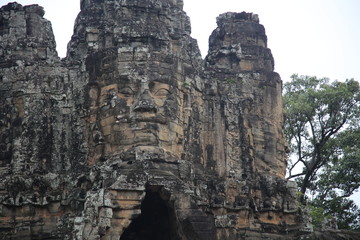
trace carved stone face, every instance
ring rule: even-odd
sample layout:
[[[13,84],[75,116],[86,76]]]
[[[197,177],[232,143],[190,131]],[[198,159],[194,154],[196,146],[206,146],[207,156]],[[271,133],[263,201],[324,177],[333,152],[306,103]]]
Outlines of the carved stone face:
[[[122,153],[133,150],[153,156],[144,158],[165,158],[170,154],[179,158],[182,152],[183,126],[182,108],[183,104],[183,93],[180,91],[181,81],[176,79],[177,75],[172,64],[157,61],[137,62],[124,62],[118,57],[105,57],[101,62],[98,73],[96,77],[96,84],[91,85],[89,92],[92,116],[90,118],[94,122],[93,131],[93,141],[97,144],[104,145],[103,154],[108,155]]]

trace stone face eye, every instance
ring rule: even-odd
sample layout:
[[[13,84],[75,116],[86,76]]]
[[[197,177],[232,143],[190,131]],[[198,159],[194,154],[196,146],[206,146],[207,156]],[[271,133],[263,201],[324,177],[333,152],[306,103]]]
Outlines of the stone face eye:
[[[170,94],[170,91],[164,88],[162,88],[160,89],[154,93],[154,95],[160,97],[164,97]]]
[[[124,97],[132,97],[134,94],[134,92],[131,88],[127,87],[126,88],[120,89],[119,94],[120,94]]]

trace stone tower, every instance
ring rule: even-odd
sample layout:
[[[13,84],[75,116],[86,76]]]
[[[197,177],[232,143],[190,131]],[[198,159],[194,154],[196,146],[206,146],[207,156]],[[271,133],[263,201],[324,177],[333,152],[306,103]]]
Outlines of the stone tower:
[[[285,180],[286,146],[282,130],[283,116],[281,94],[281,78],[274,71],[274,62],[271,52],[267,47],[267,38],[256,14],[247,13],[224,13],[217,18],[218,26],[209,38],[209,54],[202,60],[196,41],[190,37],[190,22],[183,9],[183,0],[81,0],[81,10],[75,22],[74,33],[68,45],[67,58],[58,59],[50,23],[43,18],[44,12],[38,5],[23,6],[14,2],[0,8],[0,177],[0,239],[138,239],[182,240],[205,239],[291,239],[302,230],[306,230],[304,217],[296,203],[296,185]]]

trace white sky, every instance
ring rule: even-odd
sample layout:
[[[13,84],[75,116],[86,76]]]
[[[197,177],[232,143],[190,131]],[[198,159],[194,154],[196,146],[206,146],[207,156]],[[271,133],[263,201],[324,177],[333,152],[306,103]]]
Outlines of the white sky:
[[[275,61],[275,69],[286,82],[294,72],[300,75],[311,75],[319,77],[328,77],[333,80],[343,81],[351,77],[360,82],[360,0],[355,0],[184,0],[184,9],[191,18],[192,30],[192,37],[197,39],[204,58],[208,48],[208,38],[216,26],[216,17],[220,14],[227,11],[238,12],[244,11],[256,13],[260,18],[260,23],[264,25],[268,38],[268,46],[272,51]],[[45,18],[49,19],[52,23],[57,45],[57,49],[60,57],[64,57],[66,53],[66,46],[71,37],[75,18],[80,9],[80,0],[17,0],[21,5],[38,4],[45,8]],[[0,7],[12,1],[0,0]],[[360,193],[357,193],[357,202],[360,203]]]

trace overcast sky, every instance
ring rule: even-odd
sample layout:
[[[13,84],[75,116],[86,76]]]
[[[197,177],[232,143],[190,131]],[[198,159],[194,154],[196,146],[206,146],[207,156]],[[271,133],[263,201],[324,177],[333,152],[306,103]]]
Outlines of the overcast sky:
[[[360,81],[360,0],[355,0],[184,0],[184,9],[191,18],[192,30],[192,36],[197,39],[204,58],[208,48],[208,38],[216,26],[216,17],[220,14],[227,11],[238,12],[244,11],[256,13],[260,18],[260,23],[265,26],[268,39],[268,46],[272,51],[275,61],[275,69],[281,76],[284,81],[289,80],[291,75],[295,73],[320,77],[326,77],[343,81],[350,78]],[[51,20],[57,44],[57,49],[60,57],[64,57],[66,53],[66,46],[71,37],[75,18],[80,9],[80,0],[18,0],[17,2],[24,5],[33,4],[39,4],[45,8],[45,18]],[[11,1],[0,0],[1,7]],[[359,204],[360,195],[358,192],[357,203]]]

